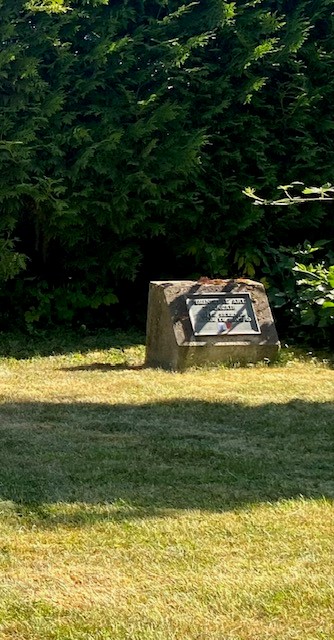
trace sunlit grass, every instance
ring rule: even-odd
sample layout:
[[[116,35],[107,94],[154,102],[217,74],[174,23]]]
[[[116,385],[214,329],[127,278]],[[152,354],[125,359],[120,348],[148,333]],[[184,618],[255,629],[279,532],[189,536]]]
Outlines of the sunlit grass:
[[[31,356],[31,349],[17,343],[0,362],[0,639],[147,640],[266,640],[334,640],[333,541],[334,537],[333,494],[334,370],[311,354],[295,357],[284,351],[280,365],[230,369],[215,367],[178,374],[142,368],[145,347],[123,336],[102,345],[91,338],[81,352],[66,345],[53,350],[58,355]]]

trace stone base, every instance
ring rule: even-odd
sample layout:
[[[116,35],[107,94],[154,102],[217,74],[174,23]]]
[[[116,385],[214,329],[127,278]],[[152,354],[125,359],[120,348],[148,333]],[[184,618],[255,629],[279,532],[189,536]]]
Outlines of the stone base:
[[[261,283],[242,279],[219,281],[219,284],[203,284],[191,281],[155,281],[150,283],[147,326],[146,365],[172,370],[181,371],[192,366],[200,366],[212,363],[254,363],[264,359],[275,360],[279,351],[280,345],[264,287]],[[217,293],[249,293],[260,330],[259,335],[224,335],[194,336],[186,305],[186,300],[189,295],[200,294],[211,295]]]

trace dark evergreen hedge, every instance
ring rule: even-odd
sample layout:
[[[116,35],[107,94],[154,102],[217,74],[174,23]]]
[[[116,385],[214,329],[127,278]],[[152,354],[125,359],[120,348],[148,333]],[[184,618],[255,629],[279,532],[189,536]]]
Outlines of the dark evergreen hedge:
[[[121,296],[123,310],[137,295],[139,311],[146,305],[141,296],[150,278],[237,275],[264,276],[263,266],[279,246],[332,237],[332,208],[317,204],[273,210],[254,206],[241,193],[248,184],[271,196],[277,184],[299,179],[310,185],[333,181],[334,149],[332,106],[334,102],[334,52],[332,0],[256,0],[181,2],[174,0],[29,0],[1,0],[0,103],[0,169],[1,243],[0,274],[4,280],[1,301],[3,327],[10,322],[71,321],[109,322],[117,313],[112,303]]]

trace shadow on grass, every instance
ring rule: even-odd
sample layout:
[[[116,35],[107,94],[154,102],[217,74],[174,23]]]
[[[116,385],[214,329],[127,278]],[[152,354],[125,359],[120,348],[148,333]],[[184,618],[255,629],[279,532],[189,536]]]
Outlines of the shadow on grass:
[[[300,496],[334,498],[333,457],[334,403],[313,403],[294,401],[280,405],[270,403],[254,407],[230,403],[211,403],[191,401],[171,401],[137,406],[131,405],[24,403],[3,404],[0,409],[0,500],[13,502],[17,512],[49,527],[61,522],[73,526],[105,519],[121,519],[162,515],[172,509],[201,509],[218,512],[256,503]],[[59,507],[52,512],[54,503],[68,503]]]
[[[60,329],[53,331],[42,331],[32,335],[19,333],[15,334],[0,332],[0,357],[10,357],[21,360],[39,356],[62,355],[77,352],[84,354],[96,350],[104,350],[113,348],[119,349],[122,356],[122,349],[134,346],[145,344],[145,336],[135,331],[124,332],[120,331],[102,330],[93,333],[80,329],[76,331]]]
[[[134,371],[143,370],[147,366],[143,364],[137,365],[132,365],[124,363],[101,363],[97,362],[84,365],[79,365],[68,367],[62,367],[58,370],[70,372],[83,371],[106,371],[104,372],[113,371],[126,371],[130,370]]]

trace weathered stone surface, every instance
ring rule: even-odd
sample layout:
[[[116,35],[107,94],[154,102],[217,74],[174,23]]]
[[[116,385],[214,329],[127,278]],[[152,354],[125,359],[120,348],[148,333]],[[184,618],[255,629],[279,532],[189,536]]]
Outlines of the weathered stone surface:
[[[146,365],[174,370],[183,370],[190,366],[221,362],[255,362],[266,358],[273,360],[277,356],[280,345],[265,290],[262,284],[251,280],[237,279],[204,283],[189,281],[154,281],[150,283],[147,325]],[[209,335],[195,335],[189,315],[189,299],[195,295],[213,296],[232,293],[237,295],[248,293],[257,323],[257,332],[253,321],[254,333],[235,333],[224,326],[223,334]],[[244,307],[249,309],[249,305]]]

